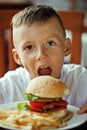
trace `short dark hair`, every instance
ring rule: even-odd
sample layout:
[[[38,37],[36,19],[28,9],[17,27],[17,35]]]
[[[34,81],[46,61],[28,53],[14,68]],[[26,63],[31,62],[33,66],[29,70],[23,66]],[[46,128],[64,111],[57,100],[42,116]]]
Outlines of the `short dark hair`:
[[[27,7],[23,10],[19,12],[15,15],[13,16],[12,20],[12,24],[13,28],[16,27],[27,24],[32,24],[36,22],[44,22],[48,20],[53,17],[55,17],[58,21],[64,35],[65,37],[66,35],[65,30],[62,22],[59,15],[58,14],[52,7],[44,5],[40,5],[36,6],[31,6]]]

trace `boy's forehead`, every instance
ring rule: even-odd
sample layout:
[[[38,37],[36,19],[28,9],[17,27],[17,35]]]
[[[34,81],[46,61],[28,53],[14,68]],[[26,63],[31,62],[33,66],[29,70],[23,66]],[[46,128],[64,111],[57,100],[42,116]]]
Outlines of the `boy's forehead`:
[[[41,22],[35,22],[33,24],[27,23],[27,24],[24,24],[17,27],[13,27],[13,34],[15,34],[15,32],[19,31],[18,32],[21,32],[21,30],[22,28],[21,27],[24,27],[26,29],[26,26],[27,28],[31,28],[31,27],[35,26],[35,25],[39,27],[44,25],[50,26],[51,24],[52,26],[56,26],[56,28],[60,30],[61,27],[60,26],[58,19],[56,19],[55,17],[51,17],[51,18],[45,21],[41,21]],[[62,29],[61,29],[62,30]],[[20,30],[20,31],[19,30]]]
[[[60,30],[62,30],[59,24],[57,19],[56,18],[52,18],[44,22],[36,22],[32,24],[28,24],[22,25],[18,27],[14,27],[13,30],[13,41],[15,44],[18,40],[18,38],[19,40],[22,35],[23,34],[27,32],[27,31],[31,32],[32,29],[33,33],[36,31],[41,30],[44,32],[49,33],[49,32],[53,33],[59,32],[60,34],[63,34],[61,33],[60,32],[60,31],[63,32]],[[48,32],[46,32],[47,30]]]

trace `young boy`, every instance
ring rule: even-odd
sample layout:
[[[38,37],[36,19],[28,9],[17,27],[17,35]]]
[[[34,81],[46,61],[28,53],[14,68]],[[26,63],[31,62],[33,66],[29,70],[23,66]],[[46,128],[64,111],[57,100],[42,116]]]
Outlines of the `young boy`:
[[[87,111],[87,100],[87,78],[86,80],[87,74],[87,70],[79,65],[69,64],[64,64],[64,56],[66,56],[70,54],[70,50],[71,46],[70,39],[66,37],[65,31],[61,20],[57,13],[51,7],[45,6],[31,6],[33,7],[28,7],[14,16],[12,20],[13,32],[13,37],[14,49],[12,50],[14,59],[16,63],[23,67],[20,67],[14,71],[10,71],[4,75],[4,77],[0,79],[0,103],[5,103],[9,102],[16,101],[24,100],[22,93],[26,88],[29,81],[37,76],[46,75],[50,75],[63,81],[69,88],[71,92],[70,95],[65,98],[70,104],[79,107],[83,108],[77,113],[83,113]],[[83,107],[82,106],[86,105]]]

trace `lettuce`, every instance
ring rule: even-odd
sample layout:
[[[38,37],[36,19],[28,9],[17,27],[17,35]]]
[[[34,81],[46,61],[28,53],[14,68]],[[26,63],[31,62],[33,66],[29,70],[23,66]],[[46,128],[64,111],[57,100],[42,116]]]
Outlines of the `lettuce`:
[[[34,101],[38,99],[40,99],[40,97],[38,96],[32,95],[34,94],[29,94],[25,92],[23,92],[24,98],[30,100],[30,101]]]
[[[23,103],[19,103],[17,106],[17,109],[20,110],[29,110],[29,106],[27,102],[21,102]]]

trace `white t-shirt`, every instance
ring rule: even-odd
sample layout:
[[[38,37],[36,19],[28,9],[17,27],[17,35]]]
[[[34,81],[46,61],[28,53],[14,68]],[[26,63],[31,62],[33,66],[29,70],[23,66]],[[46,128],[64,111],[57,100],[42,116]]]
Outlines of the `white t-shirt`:
[[[65,99],[70,103],[68,104],[74,105],[78,107],[80,107],[84,105],[85,104],[87,104],[87,70],[81,66],[80,65],[70,64],[64,64],[62,70],[60,78],[67,86],[70,90],[70,95],[64,98]],[[13,71],[10,71],[5,74],[0,80],[0,104],[10,102],[16,101],[20,101],[25,100],[22,93],[24,92],[27,86],[30,81],[31,80],[29,75],[27,71],[24,68],[20,67],[19,68]]]

